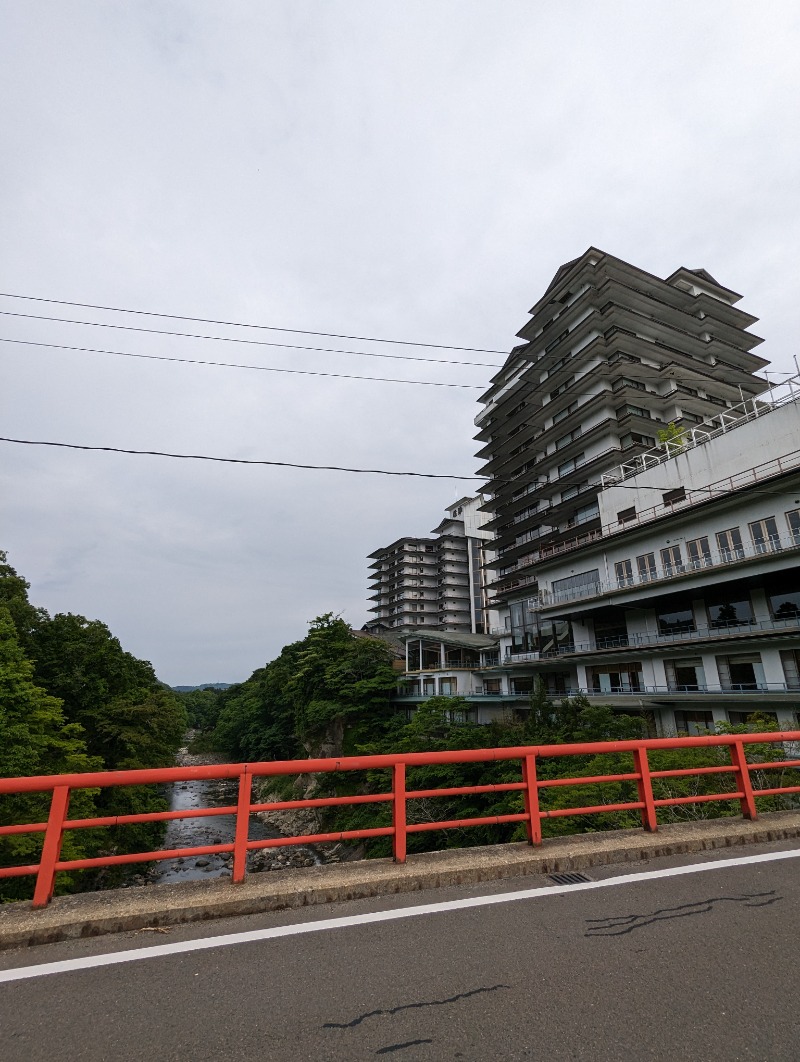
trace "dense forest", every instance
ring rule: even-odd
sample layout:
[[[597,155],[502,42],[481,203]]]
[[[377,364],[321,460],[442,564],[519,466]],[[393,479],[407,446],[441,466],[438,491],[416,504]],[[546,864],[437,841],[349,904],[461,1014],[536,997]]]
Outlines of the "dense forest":
[[[113,769],[147,768],[171,765],[188,720],[182,700],[157,679],[151,664],[127,653],[103,622],[72,614],[51,615],[29,602],[29,585],[8,563],[5,553],[0,552],[0,776],[9,777]],[[64,835],[64,858],[78,858],[158,847],[163,827],[149,824],[109,830],[70,830]],[[166,809],[165,795],[154,787],[112,788],[104,791],[75,790],[71,796],[69,817],[90,817]],[[47,819],[50,794],[0,797],[0,825]],[[41,834],[0,837],[0,866],[37,861]],[[59,891],[119,882],[123,871],[109,871],[59,876]],[[32,878],[13,878],[0,880],[0,900],[22,898],[31,895]]]

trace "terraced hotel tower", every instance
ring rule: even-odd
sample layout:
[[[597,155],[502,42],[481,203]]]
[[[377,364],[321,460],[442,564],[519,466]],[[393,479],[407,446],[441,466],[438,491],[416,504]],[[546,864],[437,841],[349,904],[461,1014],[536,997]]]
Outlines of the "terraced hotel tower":
[[[517,334],[524,341],[514,348],[481,400],[484,407],[476,419],[483,475],[489,477],[488,498],[482,508],[492,515],[484,530],[495,533],[496,560],[490,562],[490,606],[501,608],[536,591],[536,560],[565,542],[599,528],[598,489],[603,473],[657,445],[657,432],[672,423],[689,429],[763,392],[767,384],[753,373],[769,363],[751,352],[762,340],[746,330],[758,319],[735,307],[741,296],[720,284],[706,270],[680,268],[664,280],[591,246],[582,256],[561,266],[543,295],[530,311],[532,318]]]

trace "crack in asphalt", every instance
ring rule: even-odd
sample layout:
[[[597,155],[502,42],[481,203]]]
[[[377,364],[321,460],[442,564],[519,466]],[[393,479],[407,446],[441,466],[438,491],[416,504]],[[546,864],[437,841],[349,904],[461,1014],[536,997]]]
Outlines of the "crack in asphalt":
[[[433,1044],[433,1039],[416,1039],[410,1041],[389,1045],[376,1050],[375,1054],[380,1055],[387,1054],[413,1046],[424,1044]]]
[[[623,935],[657,922],[708,913],[718,904],[726,902],[739,903],[747,907],[766,907],[784,898],[775,894],[775,889],[768,892],[717,897],[690,903],[671,908],[660,909],[650,914],[634,914],[623,916],[614,916],[601,919],[585,919],[586,923],[595,923],[587,927],[584,937],[612,936]]]
[[[386,1015],[390,1016],[406,1010],[447,1005],[479,994],[506,989],[510,990],[511,986],[503,984],[482,987],[439,1000],[420,1001],[385,1009],[381,1008],[362,1014],[349,1022],[341,1023],[327,1022],[323,1024],[323,1028],[345,1029],[356,1027],[368,1018]]]

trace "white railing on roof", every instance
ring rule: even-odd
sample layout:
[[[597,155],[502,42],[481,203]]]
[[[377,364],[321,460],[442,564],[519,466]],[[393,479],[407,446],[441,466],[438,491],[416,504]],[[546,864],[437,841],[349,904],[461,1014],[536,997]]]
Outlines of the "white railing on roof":
[[[751,398],[722,412],[694,427],[684,429],[680,439],[664,441],[656,447],[625,462],[601,475],[601,487],[611,486],[639,473],[671,459],[691,449],[704,444],[741,425],[771,412],[778,407],[800,400],[800,374],[796,374],[782,383],[770,388],[768,398]]]

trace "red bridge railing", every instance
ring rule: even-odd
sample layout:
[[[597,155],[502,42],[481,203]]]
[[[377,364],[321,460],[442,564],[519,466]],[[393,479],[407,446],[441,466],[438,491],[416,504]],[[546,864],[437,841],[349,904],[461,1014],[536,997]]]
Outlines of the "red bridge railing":
[[[747,762],[745,746],[800,742],[800,731],[519,747],[188,767],[0,779],[0,795],[52,791],[48,821],[0,826],[0,835],[44,833],[39,864],[0,868],[0,878],[36,875],[33,908],[45,907],[52,896],[57,872],[210,854],[233,853],[233,883],[245,880],[247,852],[263,848],[334,842],[392,836],[395,862],[405,863],[408,833],[516,822],[525,822],[529,844],[538,845],[542,841],[541,819],[629,810],[639,811],[644,829],[657,830],[657,808],[713,801],[738,800],[744,818],[757,818],[756,798],[800,792],[800,785],[754,788],[751,772],[800,767],[800,758]],[[236,815],[234,843],[66,860],[60,858],[64,831],[220,815]],[[67,816],[71,790],[120,786],[166,784],[190,780],[238,778],[238,800],[233,806],[69,820]],[[373,828],[260,840],[249,839],[250,816],[253,812],[379,803],[391,803],[392,825]],[[253,778],[377,769],[391,769],[392,788],[384,793],[257,803],[252,802]],[[422,823],[407,823],[407,802],[417,799],[504,792],[521,791],[524,809],[522,813]],[[515,760],[521,764],[520,780],[511,783],[418,790],[406,790],[407,767]],[[550,787],[591,785],[634,780],[639,798],[631,802],[549,809],[540,807],[539,792]],[[632,753],[634,770],[628,773],[537,780],[537,761],[545,758],[596,755],[607,753]],[[707,747],[729,747],[730,764],[651,771],[648,756],[650,750]],[[734,774],[734,791],[655,799],[651,779],[708,775]]]

